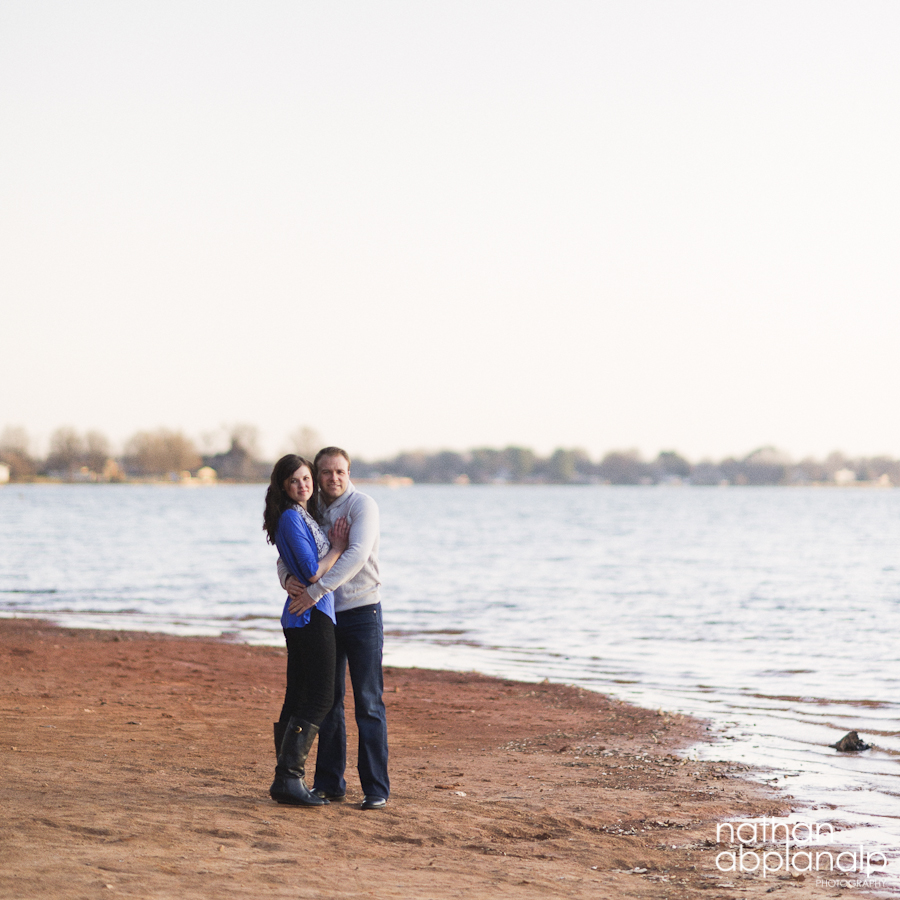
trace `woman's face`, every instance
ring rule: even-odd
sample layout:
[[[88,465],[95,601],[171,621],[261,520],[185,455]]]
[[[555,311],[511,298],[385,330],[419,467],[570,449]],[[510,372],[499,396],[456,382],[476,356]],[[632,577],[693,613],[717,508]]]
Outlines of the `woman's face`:
[[[308,501],[313,492],[313,482],[312,475],[309,468],[305,464],[296,470],[284,483],[284,489],[289,498],[295,503],[299,504],[305,509]]]

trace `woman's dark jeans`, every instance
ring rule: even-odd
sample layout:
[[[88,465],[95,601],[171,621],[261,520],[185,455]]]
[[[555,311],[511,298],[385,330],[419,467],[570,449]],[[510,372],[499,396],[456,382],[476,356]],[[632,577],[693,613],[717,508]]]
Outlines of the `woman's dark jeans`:
[[[328,616],[314,607],[308,624],[300,628],[283,628],[288,652],[286,694],[279,722],[285,725],[293,715],[315,726],[320,726],[334,703],[335,652],[335,639],[334,624]]]

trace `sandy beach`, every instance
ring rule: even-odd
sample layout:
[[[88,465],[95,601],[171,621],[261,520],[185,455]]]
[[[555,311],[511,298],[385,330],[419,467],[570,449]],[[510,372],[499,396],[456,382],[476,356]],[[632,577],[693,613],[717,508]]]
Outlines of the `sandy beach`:
[[[690,761],[677,752],[706,737],[703,722],[632,707],[582,689],[549,683],[529,684],[464,673],[398,668],[386,670],[393,795],[385,811],[363,812],[355,768],[355,728],[349,719],[348,801],[317,810],[278,806],[266,795],[274,764],[271,725],[281,706],[285,654],[278,648],[142,633],[61,629],[38,621],[0,619],[0,671],[2,679],[0,898],[416,898],[723,898],[852,896],[854,891],[816,884],[816,877],[756,876],[717,871],[716,823],[741,817],[784,815],[788,803],[747,778],[741,766]]]

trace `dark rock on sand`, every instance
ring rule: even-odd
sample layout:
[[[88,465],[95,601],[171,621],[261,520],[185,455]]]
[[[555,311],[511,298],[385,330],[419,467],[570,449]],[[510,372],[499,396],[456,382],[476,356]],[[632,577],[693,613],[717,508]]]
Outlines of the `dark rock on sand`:
[[[841,752],[856,752],[871,749],[871,745],[866,743],[861,739],[856,731],[850,731],[842,738],[837,742],[829,746]]]

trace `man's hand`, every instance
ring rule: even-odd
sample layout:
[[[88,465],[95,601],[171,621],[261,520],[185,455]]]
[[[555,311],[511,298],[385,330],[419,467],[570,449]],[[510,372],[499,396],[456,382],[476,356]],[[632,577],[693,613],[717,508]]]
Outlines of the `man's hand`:
[[[306,587],[302,585],[295,579],[291,576],[295,583],[300,587],[298,591],[291,590],[289,584],[289,593],[292,598],[288,607],[288,611],[293,615],[301,614],[314,606],[316,602],[309,597]]]
[[[300,614],[313,607],[316,603],[309,596],[307,592],[307,588],[296,578],[291,574],[286,581],[285,587],[292,600],[287,608],[291,614]]]
[[[292,575],[288,575],[285,584],[285,589],[292,599],[298,599],[306,590],[305,586],[295,577]]]

